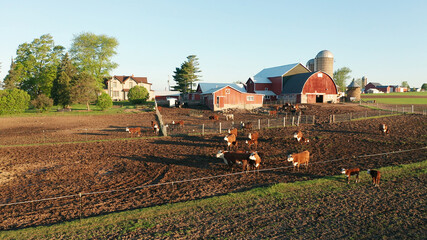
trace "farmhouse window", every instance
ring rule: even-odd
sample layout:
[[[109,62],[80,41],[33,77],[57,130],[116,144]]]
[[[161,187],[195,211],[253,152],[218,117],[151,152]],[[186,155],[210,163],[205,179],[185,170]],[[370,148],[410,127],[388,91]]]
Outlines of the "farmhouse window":
[[[254,97],[252,96],[247,96],[247,101],[254,101]]]
[[[131,81],[129,84],[129,88],[132,88],[133,87],[133,83]]]
[[[113,88],[117,88],[117,82],[113,82]]]
[[[119,97],[119,91],[113,91],[113,97]]]

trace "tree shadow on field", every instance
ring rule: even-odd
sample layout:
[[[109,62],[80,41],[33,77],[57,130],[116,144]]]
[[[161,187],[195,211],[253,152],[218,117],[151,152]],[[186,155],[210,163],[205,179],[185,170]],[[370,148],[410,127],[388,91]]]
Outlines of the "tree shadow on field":
[[[109,136],[110,134],[101,133],[87,132],[79,132],[81,133],[76,133],[76,135],[81,135],[86,136],[84,135],[99,136]]]
[[[218,163],[220,161],[217,159],[209,156],[191,155],[181,155],[185,157],[181,159],[154,156],[146,154],[144,155],[121,156],[117,156],[120,158],[128,159],[128,160],[144,162],[149,163],[155,163],[171,165],[177,165],[181,166],[198,168],[203,169],[211,169],[213,165]]]
[[[368,132],[362,131],[358,131],[342,130],[336,130],[320,129],[313,129],[312,132],[322,132],[333,133],[337,133],[354,134],[372,134],[377,135],[377,133],[372,131],[366,131]]]
[[[206,139],[206,138],[195,136],[182,136],[181,139],[177,138],[174,138],[174,140],[168,140],[158,139],[153,142],[155,144],[171,145],[186,146],[208,147],[210,147],[215,146],[212,144],[225,144],[225,141],[221,138]]]

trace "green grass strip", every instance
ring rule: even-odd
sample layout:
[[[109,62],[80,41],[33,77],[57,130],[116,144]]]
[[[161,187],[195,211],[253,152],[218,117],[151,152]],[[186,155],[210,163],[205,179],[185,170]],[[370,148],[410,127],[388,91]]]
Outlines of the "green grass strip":
[[[290,203],[303,200],[305,195],[318,196],[329,194],[338,194],[363,186],[354,184],[349,186],[343,181],[344,175],[325,177],[313,180],[277,184],[269,187],[257,188],[247,191],[239,193],[231,193],[226,195],[204,199],[128,211],[110,214],[46,226],[34,227],[24,229],[7,231],[0,232],[0,239],[78,239],[101,238],[104,236],[119,236],[137,230],[154,228],[156,226],[169,224],[174,218],[181,219],[182,216],[191,216],[192,213],[202,211],[207,214],[222,213],[229,206],[239,205],[238,209],[245,209],[246,206],[260,203],[273,205]],[[427,173],[427,160],[416,163],[381,168],[380,171],[388,174],[383,174],[382,182],[393,181],[399,178],[416,177]],[[361,179],[369,179],[365,170],[361,174]],[[194,220],[196,225],[199,220]]]

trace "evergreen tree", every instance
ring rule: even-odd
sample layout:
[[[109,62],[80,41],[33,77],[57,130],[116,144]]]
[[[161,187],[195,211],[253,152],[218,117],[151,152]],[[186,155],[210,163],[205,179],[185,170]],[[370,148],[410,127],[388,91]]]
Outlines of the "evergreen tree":
[[[12,58],[10,69],[8,72],[8,74],[4,79],[4,84],[3,88],[6,89],[11,89],[18,88],[21,82],[23,81],[24,71],[23,65],[20,63],[15,63]]]
[[[176,68],[175,72],[174,70],[175,75],[173,77],[177,84],[177,85],[173,87],[174,89],[183,93],[187,93],[194,92],[193,87],[192,88],[194,82],[200,81],[200,75],[197,74],[201,72],[201,71],[198,66],[199,66],[198,59],[195,55],[191,55],[187,57],[187,61],[186,61],[182,64],[180,68]]]
[[[73,103],[75,103],[86,104],[88,112],[89,110],[90,112],[90,108],[89,104],[97,99],[98,94],[99,90],[96,79],[93,76],[86,72],[85,72],[78,74],[78,75],[75,80],[71,82],[72,88],[71,86],[70,94],[72,102]]]
[[[71,80],[76,77],[77,71],[69,58],[68,53],[63,56],[61,63],[58,67],[57,72],[57,78],[53,82],[52,90],[51,95],[54,101],[54,105],[60,105],[64,108],[69,106],[71,103],[70,91],[71,89]]]

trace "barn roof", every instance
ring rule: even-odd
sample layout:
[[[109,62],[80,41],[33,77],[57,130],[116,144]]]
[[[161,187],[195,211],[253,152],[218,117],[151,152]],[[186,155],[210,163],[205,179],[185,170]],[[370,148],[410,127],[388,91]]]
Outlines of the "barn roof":
[[[222,83],[199,83],[199,87],[200,87],[202,93],[212,93],[217,91],[227,86],[229,86],[234,89],[240,92],[246,92],[246,90],[242,84],[238,84]]]
[[[375,87],[379,86],[383,85],[382,84],[375,82],[371,82],[368,84],[371,84],[375,86]]]
[[[309,77],[316,73],[310,72],[308,73],[303,73],[294,75],[289,77],[289,78],[286,82],[283,88],[283,93],[301,93],[305,84]]]
[[[259,94],[267,96],[274,96],[278,95],[273,92],[269,90],[262,90],[260,91],[255,91],[256,94]]]
[[[277,77],[282,76],[284,75],[297,66],[300,65],[306,68],[305,66],[300,63],[294,63],[292,64],[284,65],[275,67],[267,68],[266,68],[262,70],[254,76],[253,80],[257,83],[271,83],[271,81],[267,78],[272,77]]]

